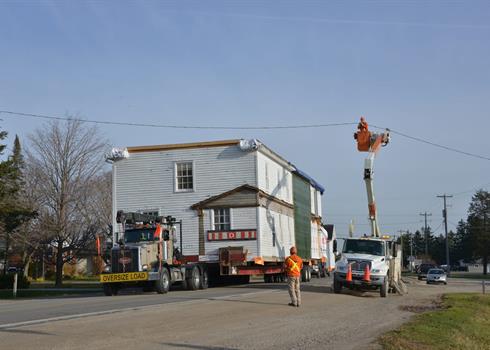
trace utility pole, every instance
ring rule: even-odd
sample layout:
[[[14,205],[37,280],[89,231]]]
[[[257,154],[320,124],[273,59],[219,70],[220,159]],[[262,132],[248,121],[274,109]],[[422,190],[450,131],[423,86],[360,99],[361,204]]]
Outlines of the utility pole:
[[[432,213],[430,213],[424,212],[426,213],[421,213],[418,215],[423,216],[424,216],[425,225],[424,228],[425,249],[425,254],[427,258],[429,254],[428,251],[428,231],[427,220],[427,216],[432,216]]]
[[[449,276],[450,272],[450,268],[449,247],[448,233],[447,222],[447,205],[446,200],[447,198],[451,198],[454,196],[445,194],[444,195],[440,195],[436,196],[439,198],[443,198],[444,207],[443,212],[444,223],[445,227],[446,245],[446,255],[447,273]]]

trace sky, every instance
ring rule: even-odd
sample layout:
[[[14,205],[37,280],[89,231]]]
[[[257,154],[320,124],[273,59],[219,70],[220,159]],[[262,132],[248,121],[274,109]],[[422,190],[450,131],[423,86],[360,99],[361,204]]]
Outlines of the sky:
[[[4,1],[0,3],[0,110],[59,116],[69,115],[95,120],[197,126],[258,126],[355,123],[363,114],[371,125],[386,127],[411,136],[490,158],[490,1],[84,1]],[[349,220],[354,219],[356,234],[369,233],[366,193],[363,180],[363,160],[366,154],[357,152],[353,135],[355,125],[298,129],[248,130],[205,130],[99,125],[100,131],[111,146],[129,146],[255,137],[312,176],[326,188],[323,200],[323,221],[336,224],[338,236],[346,236]],[[432,213],[429,224],[438,234],[443,232],[441,193],[454,194],[448,201],[448,224],[450,230],[466,215],[471,196],[477,188],[490,189],[490,161],[453,152],[394,134],[390,143],[376,157],[374,178],[381,231],[394,236],[400,230],[417,230],[423,225],[422,211]],[[17,133],[24,144],[32,131],[43,126],[45,120],[0,113],[0,128],[9,132],[9,145]]]

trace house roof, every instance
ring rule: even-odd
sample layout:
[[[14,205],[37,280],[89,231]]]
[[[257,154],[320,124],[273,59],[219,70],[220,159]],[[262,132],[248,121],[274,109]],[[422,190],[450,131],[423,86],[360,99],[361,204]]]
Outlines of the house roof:
[[[267,198],[269,200],[275,202],[284,206],[292,209],[293,205],[289,203],[267,193],[261,190],[254,186],[247,184],[245,184],[230,190],[222,193],[208,198],[192,205],[191,208],[194,209],[201,209],[212,206],[213,202],[215,202],[221,199],[242,191],[251,191],[257,193],[259,197]],[[258,201],[255,206],[259,205]]]
[[[315,180],[313,178],[303,171],[294,166],[295,169],[294,172],[295,173],[307,180],[310,184],[322,194],[324,193],[325,189],[322,185],[321,185]]]
[[[217,147],[235,145],[239,144],[240,140],[236,139],[234,140],[224,140],[216,141],[196,142],[190,143],[170,144],[158,145],[140,146],[128,147],[127,149],[129,153],[150,152],[155,151],[159,151],[179,149],[202,148],[213,147]]]

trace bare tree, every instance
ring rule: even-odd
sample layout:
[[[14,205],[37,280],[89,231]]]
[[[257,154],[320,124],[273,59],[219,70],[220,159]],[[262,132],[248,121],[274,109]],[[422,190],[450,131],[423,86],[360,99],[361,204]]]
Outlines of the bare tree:
[[[95,127],[88,127],[80,121],[75,119],[71,119],[65,122],[52,122],[30,135],[27,161],[34,170],[39,183],[37,188],[40,200],[39,205],[43,214],[42,226],[55,253],[56,279],[56,286],[62,285],[63,268],[64,264],[72,260],[92,242],[100,228],[100,223],[96,216],[88,214],[88,208],[94,200],[94,193],[91,189],[95,180],[102,172],[104,161],[104,143]]]

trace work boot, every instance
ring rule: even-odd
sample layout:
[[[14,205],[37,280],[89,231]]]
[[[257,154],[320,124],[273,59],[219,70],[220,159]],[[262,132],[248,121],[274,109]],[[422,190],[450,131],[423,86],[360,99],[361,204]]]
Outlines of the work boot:
[[[297,305],[295,304],[291,302],[292,303],[287,304],[290,306],[294,307]]]

